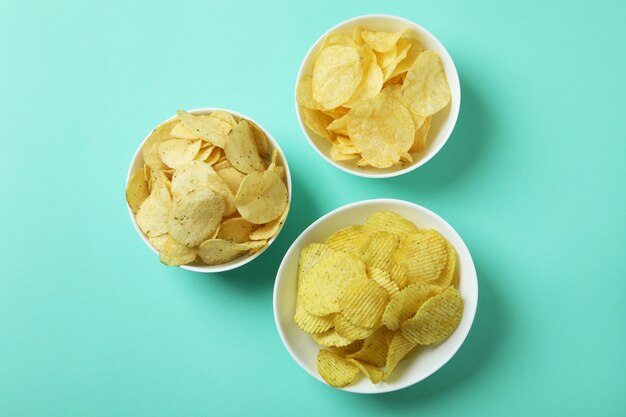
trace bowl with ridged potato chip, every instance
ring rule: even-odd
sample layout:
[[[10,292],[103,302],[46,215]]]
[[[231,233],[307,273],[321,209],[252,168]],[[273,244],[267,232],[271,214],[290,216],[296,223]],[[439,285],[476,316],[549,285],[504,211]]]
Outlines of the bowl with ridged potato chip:
[[[348,204],[321,217],[301,233],[284,256],[276,277],[273,302],[275,323],[286,350],[302,369],[320,382],[349,392],[371,394],[395,391],[415,384],[437,371],[453,357],[468,335],[474,319],[478,298],[477,275],[470,252],[457,232],[443,219],[428,209],[406,201],[391,199],[375,199]]]
[[[253,261],[269,247],[280,232],[288,214],[291,200],[291,178],[287,161],[279,145],[269,132],[249,117],[231,110],[216,108],[202,108],[188,111],[178,110],[176,115],[161,123],[150,132],[139,146],[129,167],[126,184],[126,199],[130,218],[137,232],[146,245],[156,253],[163,264],[198,272],[210,273],[231,270]]]
[[[303,132],[312,147],[330,164],[348,173],[369,178],[385,178],[404,174],[421,166],[435,156],[448,140],[455,126],[460,108],[461,94],[459,79],[455,65],[447,50],[437,38],[421,26],[411,21],[391,15],[368,15],[353,18],[332,27],[316,41],[305,56],[297,76],[295,92],[296,113]]]

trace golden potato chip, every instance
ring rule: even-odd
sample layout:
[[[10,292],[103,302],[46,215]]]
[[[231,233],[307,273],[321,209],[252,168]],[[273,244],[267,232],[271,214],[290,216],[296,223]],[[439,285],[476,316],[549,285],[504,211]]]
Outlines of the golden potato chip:
[[[332,121],[326,128],[326,129],[334,132],[338,132],[343,130],[347,130],[348,114],[346,114]],[[351,141],[349,142],[353,144]]]
[[[227,159],[233,167],[243,173],[249,174],[255,172],[264,170],[265,166],[259,153],[254,134],[250,123],[245,120],[241,120],[229,134],[224,147],[224,152]]]
[[[464,305],[463,300],[458,291],[454,287],[450,287],[443,292],[425,301],[414,317],[411,318],[402,324],[401,331],[404,337],[413,342],[422,345],[427,345],[441,342],[451,335],[458,325],[462,317]]]
[[[420,230],[407,236],[400,241],[397,251],[393,255],[394,259],[402,266],[410,282],[417,283],[426,283],[435,279],[439,276],[447,261],[446,244],[445,240],[434,229],[420,229]]]
[[[331,329],[334,325],[334,315],[331,315],[322,317],[313,315],[309,313],[303,308],[296,307],[296,310],[294,315],[294,319],[299,328],[308,333],[322,333]]]
[[[325,258],[335,253],[336,251],[326,244],[318,243],[312,243],[304,247],[300,253],[299,262],[299,277],[308,272],[312,268],[320,261]],[[302,283],[299,279],[298,284]]]
[[[362,340],[355,340],[355,341],[351,343],[348,345],[340,347],[329,347],[330,350],[342,356],[349,355],[358,351],[362,348],[364,341]]]
[[[227,135],[234,127],[228,122],[219,117],[212,117],[212,115],[197,115],[181,110],[177,110],[177,116],[185,128],[202,139],[212,144],[221,148],[224,148]]]
[[[369,216],[362,226],[363,233],[364,232],[371,235],[383,231],[393,233],[401,237],[417,232],[418,230],[417,226],[400,214],[390,211],[379,211]]]
[[[373,267],[368,269],[367,271],[369,278],[385,289],[388,293],[390,299],[398,295],[400,291],[398,286],[392,279],[388,271],[380,268]]]
[[[317,358],[317,369],[321,377],[330,385],[334,387],[343,387],[348,385],[355,380],[359,373],[359,368],[355,365],[341,356],[328,350],[319,350]]]
[[[405,288],[409,283],[408,278],[405,273],[402,267],[392,258],[389,261],[385,270],[389,273],[390,277],[397,285],[399,289]]]
[[[213,165],[217,163],[223,156],[223,151],[221,148],[217,147],[213,147],[213,148],[209,154],[202,160],[205,162],[209,164],[209,165]]]
[[[363,39],[365,43],[369,45],[374,51],[383,53],[388,51],[395,47],[398,41],[406,32],[406,30],[400,32],[392,33],[380,31],[372,31],[363,29],[360,33],[361,38]]]
[[[172,193],[176,198],[181,197],[193,191],[208,189],[218,194],[223,198],[224,206],[224,214],[228,216],[234,213],[237,209],[235,202],[235,197],[228,185],[220,177],[209,164],[201,161],[191,161],[181,166],[175,170],[172,180]]]
[[[326,243],[331,247],[339,251],[348,252],[358,256],[358,257],[362,257],[370,243],[370,237],[361,231],[361,226],[352,226],[350,227],[344,228],[337,231],[327,238]]]
[[[157,237],[168,233],[168,218],[171,207],[171,197],[165,180],[159,179],[154,182],[152,193],[142,203],[136,215],[136,221],[140,228],[147,237]]]
[[[243,180],[235,197],[236,207],[243,218],[254,224],[262,224],[267,223],[277,218],[283,213],[287,206],[288,200],[288,191],[284,183],[277,174],[271,171],[255,172],[250,174]]]
[[[345,161],[354,159],[359,158],[360,155],[356,153],[347,154],[338,149],[338,147],[333,144],[330,151],[330,158],[336,161]]]
[[[337,107],[339,108],[331,109],[321,110],[322,113],[328,116],[334,120],[342,117],[346,115],[350,110],[349,108],[343,107]]]
[[[320,104],[315,101],[312,96],[312,75],[306,75],[299,80],[296,89],[296,98],[298,102],[303,106],[310,109],[315,110],[319,110],[322,108]]]
[[[233,115],[227,112],[219,110],[212,112],[210,115],[211,118],[217,119],[223,122],[228,125],[231,129],[235,127],[237,125],[237,121]],[[223,131],[227,130],[227,128],[222,127]]]
[[[416,39],[410,37],[402,39],[408,41],[411,45],[407,52],[406,58],[405,58],[399,62],[390,76],[389,79],[396,77],[407,72],[411,67],[415,61],[415,60],[424,50],[424,49],[420,42]]]
[[[213,145],[208,145],[208,143],[206,142],[201,142],[207,145],[205,146],[201,146],[200,150],[199,151],[193,159],[205,162],[206,162],[206,159],[210,156],[214,149],[221,149]]]
[[[176,168],[184,164],[193,160],[200,150],[201,140],[176,139],[173,139],[160,142],[158,150],[159,157],[164,164],[171,168]]]
[[[166,122],[160,125],[155,129],[153,131],[143,145],[142,150],[142,154],[144,162],[147,165],[153,170],[162,170],[168,167],[159,159],[158,150],[160,143],[171,138],[170,132],[172,128],[177,122],[177,120],[171,120],[173,121]]]
[[[159,253],[161,262],[170,266],[177,266],[187,264],[193,262],[196,258],[198,250],[194,247],[186,247],[175,240],[168,234],[156,237],[150,237],[149,240],[151,244]]]
[[[453,276],[450,285],[451,286],[456,288],[459,289],[459,285],[460,275],[458,268],[454,270]]]
[[[363,38],[361,37],[361,33],[363,30],[363,28],[358,26],[353,29],[352,38],[356,45],[359,46],[363,44],[364,44]]]
[[[330,136],[326,128],[331,122],[331,118],[319,111],[306,108],[302,107],[301,110],[303,120],[306,126],[314,133],[330,141]]]
[[[143,170],[137,170],[131,175],[126,188],[126,198],[129,206],[134,213],[137,213],[141,205],[150,194]]]
[[[269,222],[258,227],[250,234],[249,238],[252,240],[268,240],[272,238],[277,235],[280,229],[284,223],[287,217],[289,210],[289,204],[287,206],[281,215],[276,219]]]
[[[425,149],[427,141],[427,137],[431,123],[431,116],[423,119],[420,127],[416,131],[415,135],[414,142],[409,152],[420,152]],[[416,124],[420,121],[415,119],[420,116],[413,115],[414,121]]]
[[[238,243],[246,242],[251,240],[249,236],[255,230],[256,226],[252,224],[240,217],[237,217],[222,221],[217,237],[219,239],[232,241]]]
[[[362,58],[363,77],[360,83],[349,100],[345,103],[343,105],[350,108],[377,95],[381,91],[383,84],[383,72],[377,63],[376,56],[370,47],[366,45],[359,46],[359,53]]]
[[[355,256],[348,253],[332,251],[333,253],[320,260],[317,264],[299,277],[301,284],[300,291],[304,308],[313,315],[323,316],[340,311],[339,301],[350,282],[361,280],[368,280],[363,262]]]
[[[370,243],[364,254],[363,259],[368,268],[380,268],[385,270],[389,270],[389,265],[398,246],[399,239],[397,235],[393,233],[385,231],[379,231],[370,235],[371,238]]]
[[[412,45],[410,41],[401,37],[398,42],[394,49],[395,49],[396,53],[393,59],[389,60],[386,64],[383,69],[383,78],[386,82],[392,75],[397,65],[407,57],[408,52]]]
[[[386,361],[388,346],[387,340],[391,332],[390,330],[383,326],[377,329],[371,336],[365,339],[362,348],[358,351],[352,354],[348,355],[348,357],[377,366],[384,366]]]
[[[376,384],[383,380],[385,373],[377,367],[364,362],[361,362],[357,360],[352,358],[348,358],[347,360],[357,366],[361,371],[364,374],[369,378],[372,383]]]
[[[430,116],[444,108],[450,101],[451,95],[444,69],[438,54],[434,51],[430,50],[426,50],[419,55],[408,72],[404,83],[402,89],[404,100],[408,105],[412,112],[424,117]]]
[[[199,137],[189,130],[183,126],[182,122],[178,121],[174,124],[174,125],[170,132],[170,136],[174,138],[181,139],[199,139]]]
[[[377,60],[378,64],[383,71],[383,75],[385,70],[390,64],[394,62],[397,57],[398,52],[395,44],[390,50],[383,53],[377,52],[375,53]]]
[[[330,348],[333,347],[346,347],[352,344],[355,340],[348,339],[343,337],[338,334],[334,328],[332,328],[324,332],[318,333],[311,333],[311,336],[316,343],[322,346]]]
[[[216,193],[208,189],[203,189],[194,191],[180,197],[173,202],[169,215],[167,225],[167,229],[172,238],[186,246],[196,246],[212,235],[220,224],[224,211],[224,199]]]
[[[355,340],[359,340],[364,339],[368,337],[373,333],[375,329],[371,327],[365,327],[356,325],[343,316],[341,313],[333,314],[333,320],[335,331],[341,336],[348,339]]]
[[[387,168],[400,161],[400,155],[408,151],[413,143],[415,134],[414,124],[409,110],[397,100],[385,94],[380,94],[375,97],[354,107],[349,114],[348,125],[348,133],[354,144],[365,160],[371,165],[378,168]]]
[[[396,330],[407,320],[414,316],[425,301],[439,293],[438,288],[427,284],[422,285],[416,284],[411,284],[400,291],[398,295],[390,300],[386,307],[382,317],[382,323],[388,328],[392,330]]]
[[[360,57],[356,46],[332,45],[321,50],[318,55],[313,67],[312,84],[313,99],[326,109],[332,109],[340,106],[344,103],[349,100],[360,83],[363,73]]]
[[[322,43],[322,48],[321,46],[320,51],[330,46],[338,45],[342,46],[346,46],[355,47],[356,45],[352,38],[342,33],[337,32],[333,32],[325,37]]]
[[[385,367],[387,368],[383,379],[387,380],[397,365],[411,350],[415,348],[416,344],[404,337],[401,332],[395,332],[389,345]]]
[[[429,283],[431,284],[440,288],[440,289],[444,289],[451,285],[454,276],[456,264],[457,256],[456,252],[453,246],[448,242],[446,242],[447,261],[445,266],[442,271],[439,277]]]
[[[210,239],[200,243],[198,254],[204,263],[208,265],[214,265],[228,262],[241,256],[251,250],[262,248],[265,244],[265,242],[250,242],[238,243],[227,240],[217,239]]]
[[[216,173],[227,185],[235,195],[239,189],[241,183],[245,177],[245,175],[234,168],[228,163],[228,166],[220,169],[216,169]]]
[[[359,280],[348,283],[342,295],[338,300],[338,304],[343,314],[349,321],[358,326],[367,327],[374,327],[379,324],[386,306],[389,300],[389,296],[387,291],[373,280]]]
[[[259,155],[263,158],[269,156],[269,147],[267,137],[261,128],[252,122],[249,122],[252,128],[253,134]],[[278,152],[276,149],[274,151]]]

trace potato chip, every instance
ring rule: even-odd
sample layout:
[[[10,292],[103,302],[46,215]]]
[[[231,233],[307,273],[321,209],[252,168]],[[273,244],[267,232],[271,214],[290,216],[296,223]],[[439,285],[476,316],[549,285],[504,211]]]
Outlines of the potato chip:
[[[410,352],[415,348],[416,344],[404,337],[401,332],[395,332],[389,345],[385,367],[387,368],[383,379],[387,380],[400,361]]]
[[[370,47],[366,45],[359,46],[359,53],[362,58],[363,77],[359,85],[344,106],[350,108],[377,95],[381,91],[383,83],[383,72],[377,63],[376,56]]]
[[[344,291],[351,281],[368,280],[366,273],[365,266],[361,260],[353,255],[342,252],[334,252],[321,260],[314,266],[299,278],[302,282],[301,288],[302,302],[306,310],[315,315],[323,316],[341,311],[339,301],[343,295]]]
[[[431,123],[431,117],[426,117],[423,121],[420,127],[416,131],[415,135],[414,142],[409,152],[420,152],[426,148],[427,137]],[[417,126],[419,122],[416,118],[421,116],[412,115]]]
[[[322,43],[322,48],[321,46],[320,51],[330,46],[338,45],[342,46],[346,46],[355,47],[356,45],[352,38],[342,33],[335,32],[326,36]]]
[[[391,211],[379,211],[369,216],[364,223],[362,227],[363,232],[372,235],[381,231],[393,233],[401,237],[417,232],[418,230],[417,226],[401,215]]]
[[[237,125],[237,121],[233,115],[227,112],[219,110],[216,110],[210,114],[211,119],[212,118],[217,119],[223,122],[227,125],[232,129],[233,128]],[[223,131],[227,130],[227,128],[222,127]]]
[[[204,162],[210,164],[208,165],[213,165],[217,163],[223,156],[223,150],[220,148],[215,146],[211,151],[203,160]]]
[[[202,139],[212,144],[221,148],[224,148],[227,135],[233,128],[229,121],[225,121],[218,116],[214,117],[211,115],[196,115],[182,110],[178,110],[177,115],[185,128]]]
[[[424,117],[431,116],[445,107],[450,101],[450,91],[442,63],[437,53],[431,50],[426,50],[419,55],[408,72],[402,88],[402,93],[405,101],[413,112]]]
[[[309,109],[316,110],[321,110],[322,106],[313,99],[312,92],[312,75],[306,75],[300,79],[297,85],[296,92],[296,98],[299,103],[303,106]]]
[[[353,382],[359,374],[359,368],[355,365],[341,356],[328,350],[320,350],[317,357],[317,369],[321,377],[330,385],[334,387],[343,387]]]
[[[174,169],[188,162],[192,161],[199,152],[202,141],[198,140],[180,139],[173,139],[164,141],[159,144],[158,152],[160,160],[169,167]]]
[[[228,163],[228,166],[225,168],[219,169],[215,171],[218,176],[223,180],[235,195],[239,189],[241,183],[245,177],[245,174],[240,173],[239,171],[234,168]]]
[[[289,204],[287,206],[281,215],[276,219],[269,222],[258,227],[250,234],[249,238],[252,240],[268,240],[272,238],[277,235],[280,229],[284,223],[287,217],[289,210]]]
[[[305,124],[312,132],[325,139],[330,140],[330,136],[328,132],[326,127],[331,123],[330,117],[317,110],[313,110],[306,108],[301,108],[301,112],[303,120]]]
[[[170,136],[174,138],[181,139],[199,139],[199,137],[189,130],[183,126],[182,122],[178,121],[174,125],[170,132]]]
[[[250,174],[243,180],[235,197],[236,207],[243,218],[254,224],[262,224],[267,223],[277,218],[283,213],[287,206],[288,200],[288,192],[284,183],[277,174],[271,171],[255,172]]]
[[[432,229],[420,229],[420,230],[403,238],[400,242],[397,250],[392,257],[402,266],[410,282],[417,283],[426,283],[435,279],[439,276],[447,261],[446,242],[437,232]]]
[[[385,94],[380,94],[372,99],[355,106],[349,114],[348,125],[348,134],[364,159],[371,165],[380,168],[387,168],[400,161],[400,154],[408,151],[413,143],[415,134],[415,130],[411,115],[408,109],[397,100]]]
[[[362,257],[370,243],[370,237],[361,231],[361,226],[353,226],[344,228],[337,231],[327,238],[326,243],[332,248],[336,250],[351,253],[359,257]]]
[[[402,267],[392,258],[388,262],[385,270],[389,273],[390,277],[397,285],[399,289],[405,288],[409,283],[408,277],[406,275]]]
[[[222,221],[219,232],[217,235],[217,239],[229,240],[238,243],[246,242],[251,240],[249,237],[251,233],[255,230],[256,226],[252,224],[240,217],[237,217]]]
[[[400,291],[398,285],[392,280],[389,271],[374,267],[367,270],[368,277],[371,279],[387,291],[390,299],[398,295]]]
[[[294,316],[294,320],[300,329],[308,333],[322,333],[331,329],[334,325],[334,315],[323,316],[323,317],[313,315],[301,307],[297,307]]]
[[[318,243],[312,243],[303,248],[300,253],[299,262],[299,276],[305,274],[318,263],[322,260],[331,255],[335,253],[336,251],[326,244]],[[302,281],[298,280],[299,284]]]
[[[159,179],[154,182],[152,193],[142,203],[136,215],[136,221],[140,228],[147,237],[157,237],[168,233],[168,218],[171,207],[171,197],[165,180]]]
[[[173,266],[177,266],[187,264],[193,262],[196,258],[198,250],[194,247],[186,247],[175,240],[168,234],[156,237],[150,237],[149,240],[152,245],[159,253],[161,262],[166,265]]]
[[[253,134],[254,139],[256,144],[259,155],[263,158],[269,157],[269,146],[266,134],[263,131],[260,127],[252,122],[249,122],[251,126]],[[275,149],[273,150],[276,152],[278,151]]]
[[[384,74],[385,70],[390,64],[394,62],[397,57],[398,51],[395,45],[388,51],[383,53],[377,52],[375,53],[376,55],[377,62]]]
[[[361,33],[363,30],[363,28],[358,26],[353,29],[352,38],[356,45],[359,46],[363,44],[364,44],[363,38],[361,37]]]
[[[167,225],[167,229],[170,235],[176,240],[186,246],[196,246],[212,235],[220,224],[224,211],[224,202],[223,198],[211,190],[205,189],[201,189],[189,193],[180,197],[173,202],[169,215]]]
[[[406,58],[405,58],[399,62],[390,76],[389,79],[393,78],[406,73],[411,67],[415,61],[415,60],[424,50],[424,49],[420,42],[416,39],[409,37],[401,39],[408,41],[411,45],[407,52]]]
[[[385,231],[379,231],[370,235],[371,238],[370,243],[364,254],[363,259],[368,268],[380,268],[386,270],[388,270],[391,261],[399,243],[399,239],[397,235],[393,233]]]
[[[398,64],[404,60],[407,56],[408,52],[412,45],[410,41],[401,37],[395,47],[396,53],[393,59],[389,60],[386,64],[383,69],[383,77],[384,81],[388,80],[393,75],[394,71]]]
[[[143,170],[137,170],[131,175],[126,188],[126,198],[129,206],[134,213],[137,213],[141,205],[150,194]]]
[[[265,242],[250,242],[238,243],[227,240],[217,239],[210,239],[200,243],[198,254],[204,263],[208,265],[213,265],[225,263],[237,258],[243,255],[250,250],[259,249],[265,246]]]
[[[331,348],[332,347],[346,347],[352,344],[355,340],[348,339],[343,337],[338,334],[334,328],[320,333],[312,333],[311,336],[316,343],[322,346]]]
[[[383,380],[385,373],[377,367],[364,362],[361,362],[357,360],[352,358],[348,358],[347,360],[357,366],[361,371],[364,374],[369,378],[372,383],[376,384]]]
[[[444,289],[451,285],[454,276],[456,264],[457,256],[456,252],[453,246],[448,242],[446,242],[447,261],[445,266],[442,271],[439,277],[429,283],[431,284],[440,288],[440,289]]]
[[[206,160],[211,154],[214,149],[221,149],[213,145],[208,145],[208,143],[206,142],[201,142],[203,143],[207,145],[208,146],[202,146],[194,158],[196,160],[206,162]]]
[[[349,100],[360,83],[363,75],[363,70],[361,64],[361,60],[356,46],[333,45],[325,48],[320,51],[314,64],[312,76],[312,85],[313,99],[326,109],[332,109],[340,106],[344,103]]]
[[[336,161],[345,161],[355,159],[359,157],[359,155],[357,154],[346,154],[339,150],[338,149],[334,144],[331,148],[330,155],[331,159],[335,160]]]
[[[382,287],[372,280],[356,280],[348,284],[338,302],[341,311],[348,320],[357,326],[368,327],[372,328],[378,325],[389,300],[388,292]]]
[[[176,197],[181,197],[193,191],[208,189],[218,194],[223,198],[224,206],[224,214],[228,216],[234,213],[237,209],[235,202],[235,197],[230,188],[213,169],[209,164],[199,161],[192,161],[179,167],[174,173],[172,180],[172,194]]]
[[[384,366],[386,361],[388,346],[387,338],[388,338],[391,331],[384,326],[379,328],[369,337],[365,339],[362,348],[358,351],[352,354],[348,355],[348,357],[377,366]]]
[[[400,32],[392,33],[380,31],[372,31],[363,29],[360,33],[361,38],[363,39],[365,43],[369,45],[374,51],[383,53],[388,51],[395,47],[398,41],[406,32],[406,30]]]
[[[426,284],[424,285],[412,284],[401,290],[397,296],[391,299],[387,305],[382,317],[382,323],[388,328],[392,330],[398,329],[405,321],[414,316],[426,300],[438,294],[438,288],[434,286]]]
[[[356,325],[346,318],[340,313],[333,315],[333,320],[335,331],[341,336],[348,339],[355,340],[359,340],[364,339],[368,337],[374,332],[374,328],[370,327],[365,327]]]
[[[143,145],[142,150],[142,154],[144,162],[147,165],[153,170],[162,170],[168,167],[159,159],[158,150],[160,143],[171,138],[170,132],[172,128],[177,122],[177,120],[171,120],[173,121],[166,122],[160,125],[155,129],[153,131]]]
[[[265,166],[259,153],[254,134],[250,123],[245,120],[241,120],[237,126],[230,132],[227,138],[224,149],[225,155],[227,159],[233,167],[243,173],[249,174],[255,172],[264,170]]]
[[[349,355],[358,351],[362,348],[364,341],[362,340],[355,340],[355,341],[351,343],[348,345],[340,347],[329,347],[329,350],[343,356]]]

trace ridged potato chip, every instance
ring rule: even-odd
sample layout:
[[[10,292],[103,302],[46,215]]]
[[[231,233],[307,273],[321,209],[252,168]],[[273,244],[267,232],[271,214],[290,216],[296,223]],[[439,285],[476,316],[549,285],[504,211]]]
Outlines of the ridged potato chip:
[[[243,173],[248,174],[259,171],[263,171],[266,168],[260,155],[257,144],[251,124],[245,120],[241,120],[229,133],[224,146],[224,152],[227,159],[233,167]]]
[[[386,290],[387,290],[390,299],[391,299],[399,294],[400,290],[397,284],[392,279],[388,271],[378,268],[375,267],[367,269],[367,273],[370,279],[371,279]]]
[[[301,307],[297,307],[294,316],[294,320],[300,329],[308,333],[323,333],[331,329],[334,325],[334,315],[322,316],[322,317],[313,315]]]
[[[363,256],[363,259],[368,268],[378,268],[388,270],[393,259],[393,255],[397,248],[399,243],[399,239],[397,235],[393,233],[385,231],[379,231],[370,235],[370,243]]]
[[[347,285],[338,303],[342,313],[349,321],[358,326],[373,328],[379,323],[389,299],[388,292],[374,281],[369,280],[359,280],[351,282]]]
[[[313,67],[312,80],[312,85],[313,99],[325,109],[332,109],[340,106],[349,100],[360,83],[363,75],[363,70],[361,64],[361,60],[356,46],[336,45],[332,45],[322,49],[319,53]]]
[[[170,139],[160,143],[158,149],[158,155],[162,162],[169,167],[174,169],[184,164],[193,160],[198,153],[202,142],[201,140],[179,139]]]
[[[404,337],[401,332],[395,332],[389,344],[385,367],[386,367],[386,371],[384,377],[385,380],[387,380],[399,362],[403,359],[415,348],[416,344]]]
[[[361,372],[369,378],[372,383],[376,384],[383,380],[385,373],[377,367],[364,362],[361,362],[357,360],[352,358],[348,358],[347,360],[355,365],[359,368]]]
[[[133,213],[137,213],[142,203],[147,199],[150,194],[150,192],[143,170],[138,170],[132,174],[126,188],[126,199]]]
[[[243,218],[254,224],[262,224],[267,223],[277,218],[283,213],[287,206],[288,202],[288,193],[287,188],[284,183],[277,174],[271,171],[266,171],[262,172],[254,172],[250,174],[243,180],[235,197],[235,202],[237,209]]]
[[[355,340],[345,338],[339,335],[334,328],[332,328],[324,332],[318,333],[312,333],[311,335],[315,342],[322,346],[330,348],[337,348],[346,347],[352,344]]]
[[[378,329],[369,337],[365,339],[362,348],[358,351],[347,356],[379,367],[385,365],[388,349],[388,338],[391,333],[392,332],[383,326]]]
[[[382,323],[388,328],[392,330],[396,330],[407,320],[414,316],[425,301],[439,293],[438,288],[427,284],[422,285],[416,284],[412,284],[401,290],[397,296],[390,300],[386,307],[382,317]]]
[[[418,230],[417,226],[402,216],[392,211],[379,211],[369,216],[364,223],[362,227],[363,232],[372,235],[375,233],[383,231],[393,233],[400,237],[417,232]]]
[[[447,261],[446,242],[437,232],[431,229],[422,229],[401,239],[397,250],[392,257],[402,266],[410,282],[415,283],[426,283],[435,279],[439,276]]]
[[[197,247],[188,247],[174,240],[169,234],[156,237],[150,237],[149,240],[152,245],[159,253],[161,262],[170,266],[177,266],[187,264],[192,262],[196,259],[198,251]]]
[[[329,347],[329,351],[330,350],[342,356],[350,355],[351,354],[356,352],[362,348],[364,340],[355,340],[355,341],[349,344],[349,345],[338,347]]]
[[[456,252],[453,246],[448,242],[446,242],[447,262],[439,277],[433,281],[429,283],[440,288],[440,289],[444,289],[451,285],[455,272],[457,256]]]
[[[222,197],[212,191],[207,189],[193,191],[180,197],[173,202],[168,218],[167,227],[168,233],[177,241],[186,246],[196,246],[214,234],[221,221],[224,211],[224,202]]]
[[[136,221],[140,228],[147,237],[157,237],[168,233],[168,220],[171,207],[171,197],[165,180],[159,179],[154,182],[153,189],[150,195],[142,203],[136,215]]]
[[[463,300],[458,291],[454,287],[450,287],[443,292],[425,301],[414,317],[411,318],[402,324],[401,331],[404,337],[411,341],[420,345],[428,345],[441,342],[451,335],[457,327],[462,317],[464,305]]]
[[[244,255],[248,251],[262,248],[266,242],[250,242],[238,243],[227,240],[217,239],[210,239],[204,241],[199,247],[198,254],[204,263],[208,265],[213,265],[225,263]]]
[[[355,340],[359,340],[364,339],[370,336],[374,331],[374,327],[367,327],[359,326],[353,323],[340,313],[338,313],[333,315],[333,322],[335,330],[339,335],[347,339]]]
[[[334,387],[343,387],[353,382],[359,374],[359,368],[348,360],[337,354],[328,350],[320,350],[317,357],[317,369],[321,377],[330,385]]]
[[[445,107],[450,101],[451,95],[444,69],[438,54],[434,51],[430,50],[426,50],[419,55],[409,70],[402,88],[402,93],[405,101],[413,112],[424,117],[430,116],[436,113]]]
[[[361,226],[352,226],[350,227],[344,228],[337,231],[327,238],[326,243],[335,250],[351,253],[360,257],[362,257],[370,243],[371,237],[361,231]]]
[[[229,240],[238,243],[250,241],[250,234],[255,230],[256,226],[250,223],[246,220],[240,217],[233,218],[222,221],[217,237],[218,239]]]
[[[225,121],[222,117],[210,115],[196,115],[182,110],[178,110],[177,115],[184,127],[199,138],[221,148],[224,148],[227,135],[233,128],[229,121]]]

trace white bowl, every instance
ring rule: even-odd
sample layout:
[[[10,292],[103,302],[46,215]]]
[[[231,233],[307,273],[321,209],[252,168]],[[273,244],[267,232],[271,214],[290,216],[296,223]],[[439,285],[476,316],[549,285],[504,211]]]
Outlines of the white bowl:
[[[478,296],[478,286],[476,272],[471,256],[462,239],[448,223],[436,214],[418,205],[405,201],[390,199],[378,199],[358,202],[341,207],[323,216],[303,231],[288,250],[279,268],[274,289],[273,307],[276,325],[281,338],[286,348],[295,361],[309,374],[325,384],[316,369],[316,356],[321,347],[315,343],[309,334],[299,329],[294,320],[294,316],[299,255],[301,251],[306,245],[316,242],[324,242],[327,237],[338,229],[356,224],[362,224],[368,216],[377,211],[388,210],[394,211],[404,216],[418,226],[435,229],[455,247],[458,255],[459,290],[464,300],[464,311],[460,324],[451,336],[440,344],[423,347],[416,357],[400,362],[388,381],[373,384],[366,378],[361,378],[356,383],[341,389],[356,393],[381,393],[398,390],[417,383],[435,372],[451,359],[463,343],[471,327],[476,312]]]
[[[206,265],[197,260],[191,264],[180,266],[184,269],[197,272],[210,273],[228,271],[244,265],[252,261],[261,255],[274,241],[282,229],[284,221],[275,237],[269,240],[266,246],[261,250],[251,255],[246,255],[226,263],[215,265]],[[231,110],[218,108],[201,108],[188,111],[194,114],[209,114],[215,111],[224,111],[237,117],[246,119],[257,125],[265,134],[268,140],[270,154],[273,149],[278,150],[282,164],[284,165],[290,204],[292,195],[292,185],[289,167],[285,155],[275,139],[265,128],[251,118],[247,116]],[[133,172],[142,167],[144,163],[142,153],[142,149],[144,144],[150,135],[152,130],[144,139],[139,146],[130,164],[127,176],[127,184]],[[128,206],[128,212],[132,222],[138,234],[149,248],[158,255],[158,253],[141,230],[136,222],[135,215]],[[173,116],[162,123],[169,122],[177,117]]]
[[[419,25],[411,21],[396,16],[376,14],[356,17],[343,22],[331,28],[318,39],[310,49],[304,58],[297,76],[296,85],[303,76],[312,73],[313,61],[318,49],[327,35],[333,32],[341,32],[352,36],[352,29],[358,25],[370,30],[394,32],[401,31],[408,27],[414,30],[418,39],[426,49],[435,50],[440,56],[450,88],[451,96],[450,104],[433,116],[426,148],[421,152],[412,154],[414,160],[412,164],[402,167],[393,167],[382,169],[370,167],[360,168],[355,166],[353,161],[334,161],[330,156],[330,150],[331,146],[328,140],[314,133],[304,124],[299,103],[295,101],[297,115],[301,128],[312,147],[329,163],[346,172],[359,176],[371,178],[383,178],[397,176],[412,171],[421,166],[434,157],[444,145],[452,133],[458,117],[461,99],[461,92],[458,74],[453,61],[446,49],[436,37]]]

